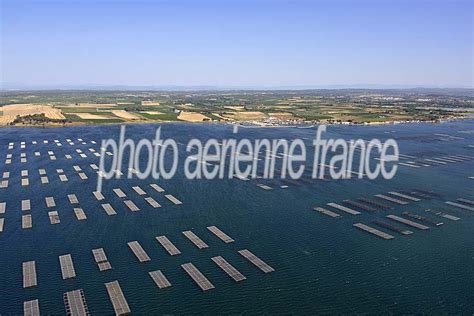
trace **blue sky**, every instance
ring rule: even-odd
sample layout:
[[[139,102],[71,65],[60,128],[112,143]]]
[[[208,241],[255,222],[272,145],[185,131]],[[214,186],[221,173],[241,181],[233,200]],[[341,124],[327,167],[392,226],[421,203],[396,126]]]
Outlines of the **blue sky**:
[[[1,21],[1,81],[7,86],[141,85],[216,86],[226,87],[337,86],[414,86],[473,87],[473,1],[383,1],[297,1],[116,1],[22,1],[2,0]]]

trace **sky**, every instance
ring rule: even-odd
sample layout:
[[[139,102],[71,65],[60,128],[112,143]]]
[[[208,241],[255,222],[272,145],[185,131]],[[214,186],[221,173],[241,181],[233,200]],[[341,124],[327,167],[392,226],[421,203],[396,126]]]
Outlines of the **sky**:
[[[167,1],[113,1],[103,0],[67,1],[1,0],[0,82],[3,88],[42,87],[111,86],[119,85],[138,86],[199,86],[264,88],[297,87],[455,87],[473,88],[474,1],[412,0],[392,1],[388,0],[282,1],[277,0]]]

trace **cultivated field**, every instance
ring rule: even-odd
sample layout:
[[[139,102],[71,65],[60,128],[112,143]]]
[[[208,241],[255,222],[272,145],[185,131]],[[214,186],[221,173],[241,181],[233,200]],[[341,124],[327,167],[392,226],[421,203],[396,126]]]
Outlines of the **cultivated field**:
[[[124,110],[113,110],[112,113],[113,114],[118,117],[127,120],[139,120],[143,119],[141,117],[137,115]]]
[[[106,120],[111,118],[101,115],[94,114],[88,113],[75,113],[75,115],[82,119],[89,120]]]
[[[2,115],[0,117],[0,125],[7,125],[13,122],[17,116],[25,116],[39,114],[44,114],[47,118],[55,120],[61,119],[65,119],[64,115],[62,114],[60,110],[47,105],[25,104],[13,104],[11,105],[6,105],[1,108]]]
[[[249,111],[243,112],[245,111],[238,111],[224,114],[226,117],[239,121],[258,120],[260,120],[266,117],[264,113],[256,111]]]
[[[195,122],[210,121],[210,118],[202,114],[193,112],[187,112],[181,111],[181,112],[178,117],[178,119],[185,121],[191,122]]]

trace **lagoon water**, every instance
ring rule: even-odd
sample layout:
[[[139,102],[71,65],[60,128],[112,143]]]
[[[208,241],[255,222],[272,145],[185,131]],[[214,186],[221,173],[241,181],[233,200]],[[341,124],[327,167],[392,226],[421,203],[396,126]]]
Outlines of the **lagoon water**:
[[[103,189],[106,200],[118,211],[116,216],[107,216],[91,193],[95,190],[96,176],[88,164],[100,161],[87,148],[99,149],[102,138],[118,138],[119,126],[99,126],[50,129],[26,128],[5,128],[0,130],[0,174],[10,170],[9,188],[0,190],[0,202],[7,202],[4,231],[0,235],[0,315],[23,314],[23,301],[38,299],[42,314],[64,314],[63,292],[83,288],[91,314],[112,314],[113,310],[104,283],[118,279],[133,314],[346,314],[350,313],[395,314],[431,313],[474,314],[474,213],[446,206],[444,201],[462,198],[474,200],[474,170],[474,160],[443,165],[417,168],[399,166],[396,177],[390,180],[351,179],[334,181],[307,180],[283,189],[281,180],[185,180],[182,169],[186,147],[179,145],[181,161],[174,179],[116,180],[106,181]],[[456,155],[474,155],[474,121],[459,121],[436,124],[415,124],[372,126],[330,126],[325,137],[397,139],[401,153],[420,159]],[[186,144],[193,136],[204,140],[210,138],[303,138],[309,147],[316,128],[241,128],[236,136],[229,125],[162,124],[162,136]],[[341,219],[332,219],[313,211],[313,207],[377,194],[414,188],[437,192],[439,196],[371,214],[363,212],[356,217],[344,213]],[[353,228],[352,224],[358,222],[369,224],[373,219],[408,211],[443,221],[444,225],[404,236],[393,233],[396,239],[387,241]],[[217,288],[203,293],[179,265],[191,261]],[[215,265],[210,257],[221,255],[248,278],[237,284]],[[22,261],[36,260],[38,283],[36,288],[22,289]],[[236,252],[245,247],[276,269],[274,273],[264,274]],[[69,252],[72,256],[77,275],[76,279],[62,280],[58,257]],[[126,134],[134,139],[153,138],[158,125],[128,125]],[[114,270],[100,273],[93,259],[91,249],[103,247]],[[21,199],[31,199],[33,228],[28,230],[21,229]],[[127,246],[127,242],[138,240],[153,260],[140,264]],[[61,223],[57,225],[50,224],[44,199],[47,195],[55,198]],[[181,255],[170,257],[154,238],[164,234],[182,251]],[[66,195],[72,193],[76,194],[87,216],[86,221],[77,221]],[[130,212],[111,190],[119,186],[140,208],[140,212]],[[159,290],[147,273],[154,270],[161,270],[173,285],[169,288]],[[154,210],[131,189],[138,184],[163,206]],[[190,229],[210,245],[208,249],[199,250],[181,234]],[[205,228],[214,224],[236,240],[226,245]],[[148,186],[157,183],[184,203],[176,206]],[[462,219],[456,223],[424,211],[428,209],[442,210]],[[45,168],[51,183],[41,184],[38,172],[39,168]],[[90,178],[81,181],[72,167],[78,164]],[[22,188],[20,172],[28,169],[30,185]],[[69,179],[66,183],[60,182],[56,172],[61,167]],[[6,153],[13,153],[13,164],[4,165]],[[27,152],[28,163],[20,163],[21,152]],[[50,161],[47,150],[53,150],[58,160]],[[76,148],[82,149],[88,158],[79,158]],[[267,191],[256,186],[262,183],[274,188]],[[15,143],[13,150],[7,151],[9,141]],[[20,141],[26,141],[26,149],[20,149]],[[76,143],[72,146],[65,142],[68,137]],[[58,147],[52,142],[59,139],[63,146]],[[66,160],[64,154],[71,154],[74,159]],[[82,145],[76,138],[82,138],[88,145]],[[41,157],[34,157],[35,151],[41,151]]]

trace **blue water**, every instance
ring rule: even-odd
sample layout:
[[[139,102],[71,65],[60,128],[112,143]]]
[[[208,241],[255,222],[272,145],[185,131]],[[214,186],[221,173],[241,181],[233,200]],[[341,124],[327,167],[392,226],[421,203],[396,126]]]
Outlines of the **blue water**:
[[[104,283],[118,279],[133,314],[302,314],[393,313],[400,314],[431,313],[472,314],[474,310],[474,213],[445,206],[444,201],[460,198],[474,199],[473,161],[419,168],[400,167],[395,178],[390,180],[355,179],[334,181],[308,180],[281,190],[281,180],[185,180],[182,171],[185,146],[179,146],[181,161],[177,176],[169,180],[111,180],[104,184],[104,194],[117,212],[117,216],[107,216],[91,193],[95,190],[96,178],[89,164],[100,161],[87,150],[92,147],[99,151],[101,138],[118,137],[119,126],[99,126],[50,129],[24,128],[0,128],[0,173],[10,170],[9,188],[0,190],[0,201],[7,202],[4,231],[0,235],[0,315],[23,314],[23,301],[38,299],[42,314],[64,314],[63,292],[82,288],[91,314],[112,314],[113,310]],[[402,153],[422,158],[438,157],[457,154],[474,156],[474,133],[459,133],[474,130],[473,120],[437,124],[412,124],[389,126],[330,126],[326,137],[397,139]],[[358,216],[344,215],[338,220],[323,216],[311,209],[333,202],[411,188],[436,191],[440,196],[374,214],[364,213]],[[162,124],[162,135],[185,144],[192,136],[204,140],[210,138],[304,138],[309,145],[316,129],[280,128],[241,128],[235,136],[230,125]],[[414,230],[414,235],[402,236],[395,233],[396,239],[387,241],[355,229],[352,224],[358,222],[369,224],[375,218],[408,211],[436,218],[423,210],[430,208],[443,210],[462,219],[457,222],[441,219],[445,224],[425,232]],[[203,293],[179,265],[191,261],[217,288]],[[248,278],[237,284],[209,259],[220,254]],[[22,261],[36,260],[38,287],[25,289],[22,285]],[[246,247],[274,268],[276,272],[264,274],[236,252]],[[62,280],[58,256],[71,253],[77,274],[76,279]],[[105,249],[114,270],[100,273],[93,259],[91,249],[100,247]],[[158,125],[129,125],[126,134],[132,138],[153,137]],[[21,229],[21,199],[32,199],[33,229]],[[126,244],[133,240],[138,240],[152,259],[149,263],[139,263]],[[61,223],[57,225],[50,224],[44,199],[47,195],[55,198]],[[142,209],[131,213],[111,190],[119,186]],[[154,238],[165,234],[183,253],[178,256],[169,256]],[[173,284],[170,288],[158,289],[147,272],[160,269]],[[75,193],[88,218],[78,222],[66,196]],[[154,210],[131,189],[138,184],[163,207]],[[210,245],[208,249],[199,250],[181,234],[190,229]],[[149,187],[148,183],[157,183],[184,203],[176,206]],[[205,228],[214,224],[236,240],[226,245]],[[15,142],[12,165],[4,165],[9,142]],[[30,186],[21,187],[20,171],[29,170]],[[51,183],[41,185],[38,168],[45,168]],[[86,181],[80,180],[72,165],[79,165],[90,178]],[[69,179],[66,183],[60,182],[56,170],[62,168]],[[464,138],[447,141],[434,134],[445,134]],[[47,150],[54,150],[57,160],[52,162],[47,156]],[[28,163],[20,163],[20,152],[27,152]],[[256,187],[260,183],[268,184],[274,190],[267,191]],[[75,148],[81,148],[89,158],[80,158]],[[76,146],[67,145],[65,138],[71,138]],[[20,149],[20,141],[27,142],[26,149]],[[73,160],[65,160],[64,154],[72,154]],[[63,147],[56,147],[54,139],[60,140]],[[83,138],[87,145],[80,144],[76,138]],[[41,151],[41,157],[34,157],[34,151]],[[95,146],[90,140],[99,141]]]

